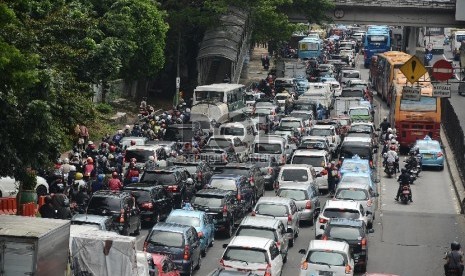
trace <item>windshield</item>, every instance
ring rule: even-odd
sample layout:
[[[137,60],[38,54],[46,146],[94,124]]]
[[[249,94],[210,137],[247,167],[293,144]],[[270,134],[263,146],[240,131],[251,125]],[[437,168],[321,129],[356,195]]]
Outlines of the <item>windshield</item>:
[[[208,141],[207,146],[217,147],[224,148],[230,147],[229,146],[232,140],[220,138],[212,138]]]
[[[313,109],[314,105],[312,104],[296,104],[294,107],[295,110],[300,110],[313,111]]]
[[[323,213],[323,216],[327,218],[341,218],[354,219],[358,219],[360,218],[360,214],[358,211],[358,210],[349,209],[331,208],[326,208]]]
[[[299,112],[295,112],[297,113],[291,113],[290,115],[293,117],[304,119],[308,119],[310,118],[310,114]]]
[[[244,128],[238,127],[223,127],[221,128],[220,129],[220,134],[223,135],[244,136]]]
[[[400,108],[400,110],[405,111],[412,111],[417,112],[421,111],[423,112],[428,111],[435,112],[437,108],[436,106],[437,102],[437,99],[432,97],[427,97],[421,96],[420,101],[415,101],[403,99],[401,99]]]
[[[271,113],[270,109],[268,108],[256,108],[254,112],[255,115],[270,115]]]
[[[203,194],[201,195],[194,196],[194,197],[192,200],[194,206],[198,206],[215,207],[222,207],[223,197],[219,197],[211,195],[207,195]]]
[[[282,169],[281,180],[284,181],[289,181],[304,182],[308,181],[308,174],[307,170],[303,169]]]
[[[361,240],[360,231],[358,228],[350,227],[343,227],[331,226],[329,233],[329,237],[333,239],[352,240]]]
[[[194,131],[190,128],[174,128],[168,127],[165,132],[164,136],[164,140],[167,141],[174,141],[191,142],[193,137],[194,137]]]
[[[88,215],[89,214],[102,215],[111,215],[107,213],[109,212],[120,212],[122,207],[121,206],[121,200],[117,198],[113,197],[95,196],[93,196],[90,201],[87,210]]]
[[[301,122],[299,121],[282,120],[281,120],[280,126],[282,127],[299,128],[301,127]]]
[[[311,165],[314,167],[325,167],[325,160],[324,156],[307,156],[303,155],[301,156],[297,155],[293,155],[295,156],[292,159],[292,164],[304,164]]]
[[[313,128],[312,130],[311,128],[309,135],[312,136],[332,136],[334,132],[333,131],[332,129],[325,129]]]
[[[456,35],[456,41],[459,42],[465,41],[465,35]]]
[[[336,199],[347,200],[353,200],[357,201],[368,200],[368,194],[365,190],[357,189],[349,189],[341,188],[339,189],[338,189],[336,194],[335,197]]]
[[[304,190],[286,189],[284,188],[279,190],[277,195],[280,197],[288,198],[292,199],[296,201],[300,201],[307,200],[308,198]]]
[[[128,163],[132,158],[135,158],[138,163],[144,163],[149,160],[150,155],[151,156],[154,156],[155,152],[154,150],[147,150],[139,149],[135,149],[133,150],[126,150],[125,155],[125,159]]]
[[[310,251],[307,257],[307,262],[311,263],[328,265],[331,266],[344,266],[345,264],[345,260],[344,256],[340,253],[331,251]]]
[[[276,100],[284,100],[288,99],[288,96],[284,95],[278,95],[274,98],[276,98]]]
[[[355,144],[349,144],[347,145],[343,145],[341,148],[341,157],[347,158],[351,158],[355,155],[357,155],[361,158],[364,159],[370,159],[371,161],[371,151],[370,147],[357,147],[353,145]]]
[[[251,94],[246,94],[245,96],[245,100],[248,101],[255,101],[255,96]]]
[[[225,168],[221,169],[221,173],[224,174],[242,175],[244,175],[248,174],[249,170],[250,169],[245,167],[243,168],[227,167],[223,167]]]
[[[352,125],[350,129],[350,132],[366,132],[371,133],[372,129],[371,126],[365,125]]]
[[[224,92],[208,91],[195,91],[195,100],[198,102],[206,101],[211,102],[225,102],[223,101],[224,97]]]
[[[358,162],[356,163],[348,161],[344,161],[342,164],[341,170],[348,171],[352,171],[356,169],[357,168],[361,171],[363,172],[367,172],[369,168],[368,167],[368,163],[364,163]]]
[[[364,93],[362,92],[364,91],[356,90],[343,90],[340,96],[343,97],[355,97],[362,98]]]
[[[182,247],[184,243],[183,240],[183,236],[181,233],[153,230],[148,240],[151,244],[169,247]]]
[[[260,228],[249,226],[240,226],[236,233],[236,236],[245,236],[260,237],[267,238],[272,240],[277,241],[277,237],[275,235],[275,230],[272,229]]]
[[[360,74],[357,72],[343,72],[343,78],[358,78],[356,79],[360,78]]]
[[[172,185],[176,183],[176,178],[174,172],[161,171],[159,172],[154,172],[148,173],[146,172],[142,175],[141,182],[151,182],[149,183],[157,182],[161,185]]]
[[[262,143],[256,143],[254,149],[254,153],[258,153],[277,154],[281,154],[282,152],[281,144]]]
[[[212,178],[209,185],[213,188],[217,188],[219,189],[236,191],[237,190],[236,183],[234,179],[215,178]]]
[[[381,35],[368,35],[367,38],[368,42],[371,43],[381,43],[386,42],[387,38],[387,36]]]
[[[226,261],[236,261],[248,263],[267,263],[266,251],[262,250],[249,248],[233,247],[232,246],[227,248],[223,256],[223,260]]]
[[[184,225],[187,225],[195,227],[200,227],[200,219],[196,217],[184,216],[176,216],[178,215],[171,216],[170,214],[166,220],[166,222],[171,223],[176,223]]]
[[[123,190],[128,192],[133,196],[134,196],[138,205],[139,205],[146,202],[151,202],[152,198],[151,197],[150,191],[145,190],[141,190],[128,188],[124,188]]]
[[[369,115],[369,113],[368,109],[351,109],[349,112],[350,116],[365,116]]]
[[[318,141],[306,140],[301,143],[299,147],[311,149],[325,149],[325,144],[322,142]]]
[[[427,143],[423,142],[417,142],[417,146],[418,146],[420,150],[429,151],[435,151],[440,150],[440,146],[438,142],[434,141],[428,141]]]
[[[256,213],[261,215],[277,217],[283,217],[288,215],[288,211],[287,206],[283,205],[273,204],[260,203],[256,205],[255,211]]]
[[[345,174],[342,178],[341,180],[341,184],[344,183],[350,183],[361,184],[365,184],[369,185],[370,183],[370,179],[367,175],[366,177],[362,175],[349,175]]]

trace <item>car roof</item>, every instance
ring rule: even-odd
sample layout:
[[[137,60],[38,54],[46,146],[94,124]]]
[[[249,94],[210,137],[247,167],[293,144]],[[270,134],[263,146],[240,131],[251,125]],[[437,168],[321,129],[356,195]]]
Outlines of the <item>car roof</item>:
[[[274,242],[270,239],[260,237],[242,236],[235,236],[230,242],[228,246],[233,246],[242,247],[253,248],[268,249],[268,247]]]
[[[326,156],[327,152],[328,151],[322,150],[315,150],[299,149],[294,151],[294,156]]]
[[[333,129],[335,128],[334,125],[328,124],[323,125],[319,124],[317,124],[312,127],[315,129]]]
[[[359,203],[355,201],[341,200],[327,200],[325,205],[324,208],[324,209],[329,208],[348,209],[359,209]]]
[[[279,185],[279,189],[283,189],[284,188],[290,190],[301,190],[308,191],[311,186],[311,184],[293,183],[284,183]]]
[[[262,197],[258,200],[257,204],[258,206],[258,203],[272,203],[287,204],[285,205],[292,203],[294,200],[288,198],[276,197]]]
[[[343,174],[342,178],[349,176],[357,176],[359,177],[370,178],[370,174],[369,174],[365,172],[354,172],[350,171]]]
[[[206,195],[221,196],[232,195],[233,193],[234,192],[230,190],[216,189],[203,189],[198,191],[197,191],[195,195],[193,196]]]
[[[328,225],[346,226],[355,227],[362,227],[364,222],[363,220],[358,220],[343,218],[333,218],[329,220]]]
[[[169,216],[177,216],[194,217],[199,218],[205,215],[205,212],[196,210],[189,210],[179,209],[175,209],[170,212]]]
[[[343,143],[346,142],[365,142],[370,143],[372,142],[371,137],[367,137],[353,136],[346,136],[344,139]]]
[[[186,225],[175,223],[159,222],[153,226],[152,230],[157,230],[171,232],[183,233],[189,229],[194,227]]]
[[[332,250],[344,252],[349,252],[349,245],[344,241],[323,240],[311,240],[309,244],[309,251],[312,250]]]
[[[339,183],[337,189],[343,189],[341,188],[348,189],[355,189],[368,190],[366,191],[370,190],[370,185],[366,183]]]
[[[131,196],[128,192],[122,191],[116,191],[104,190],[100,190],[93,193],[92,197],[100,196],[109,197],[120,198],[124,197]]]
[[[152,150],[154,151],[159,148],[163,146],[161,145],[145,144],[147,145],[136,145],[130,146],[126,148],[126,151],[135,150]]]
[[[77,214],[72,217],[71,221],[87,222],[94,223],[99,223],[104,222],[110,219],[111,219],[111,217],[98,215],[90,214]]]
[[[258,226],[264,228],[276,228],[281,222],[280,220],[269,217],[245,216],[247,217],[244,217],[240,224],[242,226]]]
[[[123,187],[123,191],[126,190],[144,190],[148,191],[154,189],[163,189],[165,188],[161,185],[154,185],[150,183],[131,183],[133,184],[129,184]]]
[[[241,179],[241,178],[245,176],[243,175],[229,174],[214,174],[216,175],[212,175],[211,179],[232,179],[236,180],[236,181]]]
[[[304,164],[286,164],[282,166],[281,167],[281,171],[285,169],[295,169],[299,168],[308,169],[312,169],[313,167],[312,165]]]
[[[291,117],[285,117],[281,118],[281,121],[300,121],[304,120],[301,118],[293,117],[289,116]]]

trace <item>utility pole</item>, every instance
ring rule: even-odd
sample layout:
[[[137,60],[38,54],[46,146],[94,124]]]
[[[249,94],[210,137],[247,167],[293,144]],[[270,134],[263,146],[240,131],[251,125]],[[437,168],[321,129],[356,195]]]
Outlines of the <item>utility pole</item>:
[[[177,52],[177,69],[176,84],[176,88],[174,100],[174,106],[176,109],[179,103],[179,99],[180,83],[180,58],[181,40],[181,32],[179,29],[178,33]]]

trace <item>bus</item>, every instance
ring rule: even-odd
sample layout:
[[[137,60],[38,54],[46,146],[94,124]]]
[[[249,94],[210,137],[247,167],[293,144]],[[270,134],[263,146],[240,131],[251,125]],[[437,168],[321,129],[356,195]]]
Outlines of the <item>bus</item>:
[[[298,54],[298,58],[303,60],[312,59],[310,58],[318,59],[320,58],[323,45],[322,40],[314,37],[306,37],[299,41]]]
[[[410,147],[419,139],[423,139],[427,135],[436,140],[440,140],[441,110],[441,98],[432,97],[433,88],[430,82],[428,73],[421,77],[419,81],[421,97],[419,101],[404,99],[402,96],[402,88],[407,85],[407,79],[399,69],[395,68],[394,71],[394,82],[393,80],[391,103],[389,113],[389,119],[392,126],[394,126],[397,132],[397,140],[403,149]]]
[[[389,27],[385,26],[370,26],[364,39],[364,64],[365,68],[369,68],[371,57],[376,54],[385,52],[391,50],[391,33]]]
[[[444,42],[445,36],[444,27],[425,27],[423,31],[424,33],[424,40],[423,40],[425,48],[430,49],[431,49],[433,54],[444,54]]]
[[[242,115],[245,109],[245,102],[244,98],[246,87],[240,84],[219,83],[221,84],[214,84],[199,86],[194,90],[193,97],[193,104],[191,110],[191,121],[202,121],[207,120],[210,122],[224,123],[234,119],[235,115]]]
[[[394,69],[398,68],[406,62],[411,56],[403,52],[397,51],[389,51],[384,53],[378,54],[376,56],[376,68],[372,68],[370,69],[376,72],[370,72],[370,75],[376,91],[377,91],[383,100],[389,105],[391,104],[391,89],[395,74]]]

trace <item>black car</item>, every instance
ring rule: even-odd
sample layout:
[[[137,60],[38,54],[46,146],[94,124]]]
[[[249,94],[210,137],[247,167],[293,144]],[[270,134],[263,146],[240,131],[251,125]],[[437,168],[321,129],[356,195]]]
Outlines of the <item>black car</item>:
[[[136,199],[136,203],[141,211],[140,213],[142,221],[149,222],[154,224],[162,220],[166,219],[173,207],[173,200],[162,185],[153,185],[146,183],[134,183],[136,184],[131,184],[124,187],[123,191],[130,193]]]
[[[199,123],[186,123],[184,124],[172,124],[167,127],[164,135],[163,140],[168,141],[172,141],[177,143],[178,148],[183,148],[187,144],[191,144],[194,137],[200,141],[206,141],[207,135],[203,131]]]
[[[248,162],[253,164],[258,167],[259,167],[264,179],[265,189],[269,190],[273,190],[274,185],[278,176],[280,168],[279,164],[277,162],[275,157],[266,155],[261,155],[263,156],[250,157],[248,161]]]
[[[205,185],[209,182],[212,175],[213,175],[213,171],[209,164],[207,162],[199,160],[199,161],[176,162],[173,165],[184,168],[186,170],[187,170],[196,182],[195,186],[197,190],[203,189]]]
[[[265,180],[263,176],[259,166],[255,164],[251,163],[228,163],[227,165],[218,168],[217,171],[222,174],[226,174],[243,175],[247,176],[250,183],[254,189],[254,198],[255,202],[260,197],[264,195],[265,189]]]
[[[224,232],[230,238],[233,234],[235,224],[238,224],[247,213],[238,200],[235,192],[229,190],[217,189],[204,189],[199,191],[198,191],[191,201],[194,208],[205,212],[212,216],[215,226],[215,231]]]
[[[367,267],[368,255],[368,232],[372,233],[374,230],[368,230],[363,220],[355,220],[343,218],[334,218],[329,220],[321,239],[326,240],[346,241],[349,245],[353,255],[354,261],[356,268],[359,268],[361,272],[365,272]]]
[[[190,198],[195,190],[195,183],[189,184],[188,179],[190,178],[190,174],[184,169],[175,165],[170,167],[163,168],[152,170],[145,170],[142,175],[140,181],[142,183],[146,183],[154,185],[162,185],[168,193],[173,199],[174,206],[181,207],[183,200]]]
[[[113,226],[123,235],[128,235],[131,233],[138,235],[140,233],[141,225],[140,211],[131,194],[123,191],[111,191],[101,190],[93,193],[86,210],[86,214],[91,214],[105,216],[111,216],[113,219]]]

